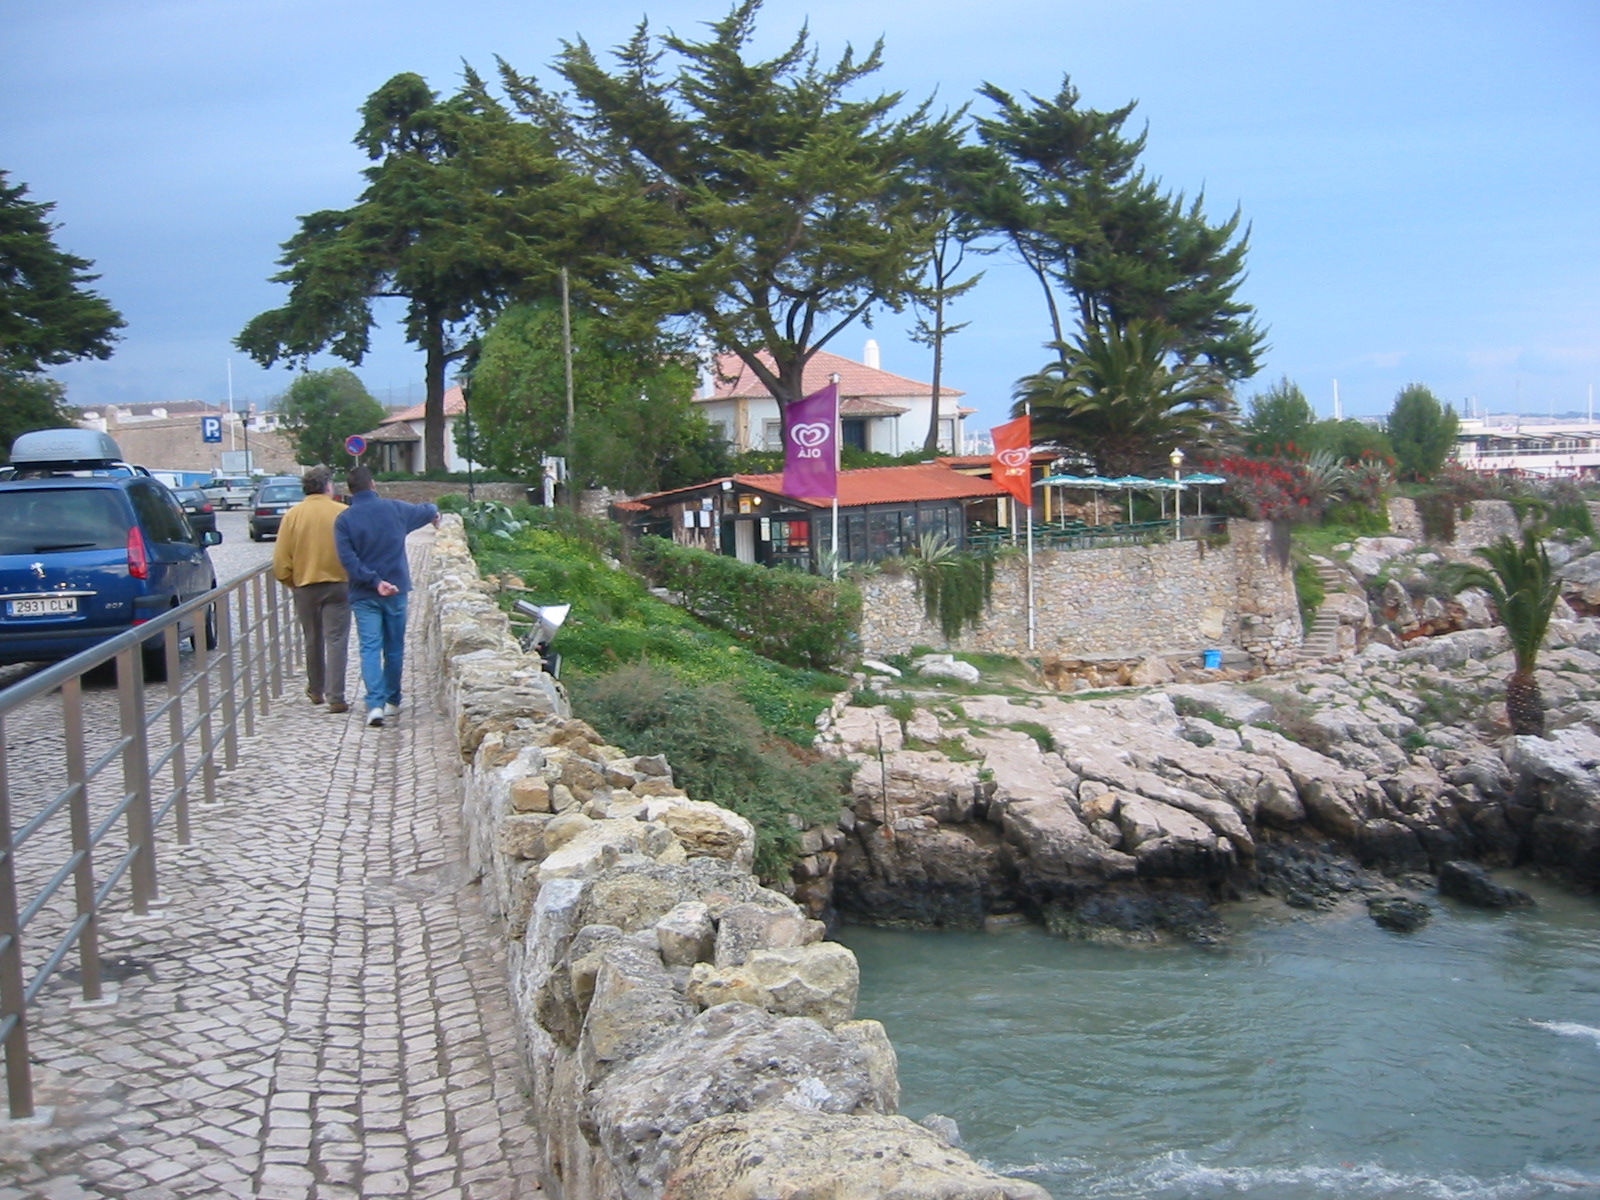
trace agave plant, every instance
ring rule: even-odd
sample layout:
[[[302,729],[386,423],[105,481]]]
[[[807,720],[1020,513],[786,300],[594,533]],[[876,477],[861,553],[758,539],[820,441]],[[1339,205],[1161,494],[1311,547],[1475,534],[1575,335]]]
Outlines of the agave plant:
[[[1457,569],[1456,580],[1461,587],[1476,586],[1488,593],[1509,636],[1515,664],[1506,686],[1507,714],[1515,734],[1544,736],[1545,708],[1535,675],[1537,658],[1559,594],[1559,582],[1541,542],[1530,529],[1519,543],[1504,535],[1488,547],[1479,548],[1478,554],[1490,565],[1486,568],[1467,563]]]

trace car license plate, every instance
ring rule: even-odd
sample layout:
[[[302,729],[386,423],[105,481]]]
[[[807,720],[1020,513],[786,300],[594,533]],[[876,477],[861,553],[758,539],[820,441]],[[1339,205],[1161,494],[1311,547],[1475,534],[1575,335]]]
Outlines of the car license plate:
[[[7,602],[7,615],[16,616],[70,615],[78,613],[78,599],[75,595],[11,600]]]

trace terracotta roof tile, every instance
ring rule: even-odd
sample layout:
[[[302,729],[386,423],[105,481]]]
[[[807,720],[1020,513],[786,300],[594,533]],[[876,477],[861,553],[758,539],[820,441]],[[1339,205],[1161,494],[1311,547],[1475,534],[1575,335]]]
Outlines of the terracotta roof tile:
[[[840,396],[846,401],[859,397],[907,397],[932,395],[931,385],[868,366],[819,349],[809,360],[803,380],[803,392],[809,394],[826,386],[831,374],[840,374]],[[717,359],[717,372],[712,399],[745,398],[768,398],[772,394],[735,354],[722,354]],[[965,395],[962,391],[941,386],[941,400]],[[770,366],[772,359],[764,350],[759,357]]]
[[[839,478],[839,505],[843,507],[877,504],[981,498],[1003,494],[1003,490],[984,479],[963,475],[937,463],[840,471]],[[746,486],[781,495],[788,495],[783,490],[781,473],[734,476],[735,481]],[[817,506],[831,503],[825,498],[792,497]]]
[[[463,415],[465,411],[465,402],[462,389],[458,386],[447,389],[444,395],[444,409],[446,417]],[[390,414],[382,423],[384,427],[398,422],[425,421],[426,403]]]

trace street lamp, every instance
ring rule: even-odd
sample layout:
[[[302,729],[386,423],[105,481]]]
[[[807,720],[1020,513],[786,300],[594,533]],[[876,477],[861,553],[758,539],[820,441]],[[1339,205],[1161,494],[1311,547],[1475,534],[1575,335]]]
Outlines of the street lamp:
[[[1181,537],[1181,486],[1180,471],[1184,457],[1183,450],[1175,447],[1168,458],[1173,470],[1174,492],[1174,539]]]

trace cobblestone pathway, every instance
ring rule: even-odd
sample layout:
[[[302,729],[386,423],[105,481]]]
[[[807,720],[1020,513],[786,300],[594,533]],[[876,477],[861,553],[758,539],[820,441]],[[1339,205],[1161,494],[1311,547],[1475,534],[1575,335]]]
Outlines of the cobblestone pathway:
[[[289,688],[221,784],[219,805],[197,809],[193,848],[162,847],[160,880],[166,904],[149,920],[112,916],[102,932],[109,976],[122,979],[114,1006],[73,1009],[76,987],[63,980],[47,989],[31,1029],[39,1102],[56,1110],[49,1126],[0,1125],[0,1199],[255,1197],[271,1200],[388,1196],[469,1200],[537,1195],[530,1113],[517,1064],[500,948],[461,863],[456,757],[450,732],[431,702],[438,686],[420,657],[414,619],[403,715],[381,731],[365,729],[358,704],[348,717],[313,708]],[[414,537],[413,556],[426,553],[431,534]],[[361,694],[352,660],[352,702]]]

